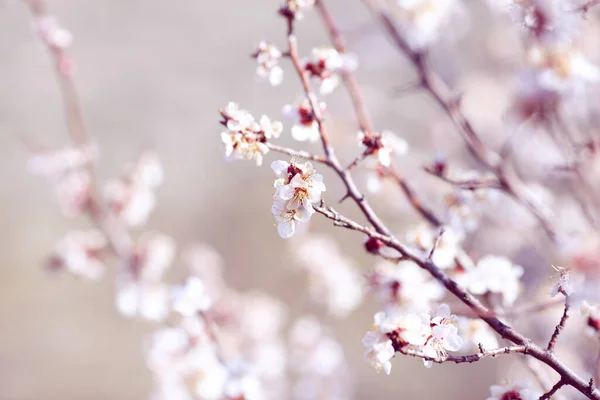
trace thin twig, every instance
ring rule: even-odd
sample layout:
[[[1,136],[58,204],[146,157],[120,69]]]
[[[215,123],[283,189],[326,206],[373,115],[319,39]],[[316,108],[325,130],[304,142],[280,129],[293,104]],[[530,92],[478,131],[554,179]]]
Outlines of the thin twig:
[[[540,400],[546,400],[551,398],[559,389],[565,385],[567,384],[561,379],[547,392],[542,395],[539,399]]]
[[[558,337],[564,328],[567,321],[569,317],[570,309],[570,305],[569,296],[565,296],[565,301],[564,310],[560,322],[556,326],[554,331],[548,344],[547,349],[549,352],[553,352],[557,341]]]
[[[507,346],[507,347],[481,351],[477,353],[463,356],[455,356],[449,355],[443,358],[436,358],[430,357],[421,352],[412,349],[402,348],[398,351],[406,355],[419,358],[436,363],[452,362],[457,364],[464,363],[471,363],[479,361],[484,358],[492,357],[496,357],[497,355],[517,353],[522,353],[526,352],[526,346]]]

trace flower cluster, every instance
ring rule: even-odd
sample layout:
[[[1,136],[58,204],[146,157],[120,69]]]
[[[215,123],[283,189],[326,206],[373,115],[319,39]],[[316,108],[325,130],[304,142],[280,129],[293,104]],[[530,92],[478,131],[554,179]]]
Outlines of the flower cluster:
[[[269,150],[266,144],[270,138],[278,138],[284,128],[279,121],[273,121],[264,114],[257,123],[256,119],[247,111],[242,109],[235,103],[229,102],[225,109],[220,111],[224,119],[221,123],[229,130],[221,133],[221,137],[222,141],[225,145],[226,157],[245,160],[254,160],[257,165],[261,165],[264,156]]]
[[[321,195],[326,189],[321,175],[317,173],[310,162],[299,163],[294,160],[290,163],[280,160],[272,163],[271,167],[276,176],[274,184],[275,189],[274,200],[272,211],[278,226],[278,232],[282,238],[288,238],[292,236],[296,229],[296,225],[301,222],[307,222],[314,212],[313,205],[321,200]]]
[[[294,124],[291,129],[292,136],[295,140],[302,141],[317,142],[320,138],[320,133],[318,123],[309,100],[305,98],[295,104],[288,104],[283,107],[283,113],[285,117],[294,121]],[[326,104],[323,102],[319,102],[319,106],[321,115],[326,110]]]
[[[315,79],[320,84],[320,93],[323,95],[333,92],[340,84],[340,78],[339,74],[344,71],[350,71],[356,69],[357,65],[357,60],[355,56],[348,54],[342,54],[332,47],[317,47],[312,50],[311,57],[303,61],[304,68],[311,78]]]
[[[262,78],[267,79],[273,87],[281,84],[283,80],[283,70],[278,63],[282,55],[281,51],[273,45],[262,40],[259,44],[258,49],[253,53],[252,57],[255,58],[258,64],[257,71],[257,75]]]
[[[163,276],[172,263],[175,253],[175,244],[173,239],[163,234],[145,233],[136,243],[127,259],[123,261],[119,278],[116,305],[119,312],[126,317],[139,317],[150,320],[157,321],[165,320],[170,310],[170,296],[169,287],[163,281]]]
[[[497,256],[489,255],[480,259],[477,263],[476,268],[471,269],[460,279],[470,292],[477,295],[482,295],[487,293],[500,295],[503,305],[508,306],[513,304],[519,295],[521,288],[520,278],[524,272],[523,267],[513,264],[508,258]]]
[[[462,346],[462,340],[458,333],[456,317],[450,313],[450,309],[446,304],[442,304],[438,307],[435,317],[425,313],[411,314],[401,314],[397,313],[389,314],[382,312],[377,313],[374,318],[375,322],[372,330],[364,336],[363,343],[367,350],[365,355],[367,360],[378,371],[382,369],[389,375],[391,369],[391,360],[396,352],[409,347],[423,353],[425,367],[431,367],[434,360],[442,360],[448,355],[447,351],[458,351]]]

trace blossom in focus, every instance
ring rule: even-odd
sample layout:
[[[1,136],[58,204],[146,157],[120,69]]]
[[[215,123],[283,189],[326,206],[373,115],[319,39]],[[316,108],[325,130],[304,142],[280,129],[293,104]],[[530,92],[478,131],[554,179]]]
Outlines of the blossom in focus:
[[[106,205],[113,214],[129,226],[134,227],[138,226],[146,222],[151,212],[154,208],[156,200],[154,192],[159,185],[163,183],[163,170],[157,155],[152,152],[146,152],[139,159],[136,164],[128,168],[122,178],[109,181],[104,185],[103,195]]]
[[[247,111],[239,108],[238,104],[230,102],[225,109],[220,111],[224,119],[221,123],[229,130],[221,133],[221,139],[225,146],[225,153],[228,158],[247,160],[254,160],[257,165],[261,165],[264,156],[269,150],[265,143],[270,139],[279,137],[283,129],[282,123],[275,121],[271,121],[269,117],[263,115],[259,121],[255,121],[254,116]]]
[[[372,133],[368,134],[360,130],[357,136],[358,143],[366,147],[365,154],[370,154],[374,155],[378,162],[385,167],[389,167],[391,165],[392,155],[401,155],[406,154],[408,150],[408,143],[390,131],[384,131],[380,133]]]
[[[422,49],[434,43],[440,37],[448,34],[441,31],[448,27],[454,18],[458,16],[464,16],[464,10],[460,0],[396,0],[397,7],[394,11],[396,16],[400,22],[404,36],[412,49],[417,50]],[[455,29],[459,24],[451,24]],[[465,26],[464,22],[460,25]]]
[[[514,381],[510,381],[502,385],[492,385],[490,388],[491,396],[486,399],[489,400],[504,400],[509,399],[532,400],[538,400],[542,395],[542,393],[532,388],[529,382],[525,382],[516,380]]]
[[[388,376],[391,372],[391,360],[394,356],[395,352],[393,345],[392,340],[388,338],[386,334],[377,329],[377,325],[378,319],[382,317],[376,313],[374,329],[366,333],[362,340],[363,345],[366,349],[365,354],[365,358],[374,369],[378,372],[383,369]]]
[[[285,105],[282,110],[285,117],[294,120],[294,124],[291,129],[292,137],[296,140],[314,142],[320,140],[320,135],[318,123],[312,109],[310,101],[305,98],[295,105],[289,104]],[[319,106],[321,115],[326,110],[326,104],[323,102],[319,102]]]
[[[173,259],[175,251],[175,245],[173,239],[165,235],[160,234],[146,233],[136,243],[128,260],[124,263],[118,282],[118,290],[116,300],[117,309],[123,316],[130,317],[139,316],[146,319],[158,321],[163,320],[169,313],[171,297],[169,287],[161,281],[166,270],[170,265]]]
[[[278,225],[278,229],[279,233],[282,238],[288,238],[292,236],[298,222],[307,222],[314,212],[312,204],[319,202],[321,199],[321,195],[326,189],[321,175],[317,173],[310,162],[298,163],[293,160],[290,163],[280,160],[272,162],[271,166],[276,176],[274,184],[275,189],[274,200],[272,211]]]
[[[367,332],[363,339],[363,344],[366,348],[365,357],[368,362],[379,372],[382,368],[388,375],[391,370],[391,359],[394,355],[395,349],[407,346],[415,346],[419,348],[423,346],[431,335],[430,316],[424,313],[414,314],[404,314],[395,312],[388,314],[384,312],[377,312],[374,317],[374,324],[371,330]]]
[[[363,301],[363,278],[358,269],[351,259],[344,257],[336,243],[330,237],[312,235],[298,244],[294,244],[294,251],[302,266],[308,275],[310,297],[318,304],[324,305],[328,312],[336,316],[343,317],[354,311]]]
[[[64,49],[70,46],[73,41],[73,35],[66,29],[60,25],[57,19],[53,16],[40,16],[34,22],[34,31],[43,42],[49,46],[58,49]]]
[[[423,353],[430,358],[443,359],[447,356],[447,351],[458,351],[462,346],[463,341],[458,332],[457,320],[456,316],[451,314],[450,309],[447,304],[441,304],[438,308],[435,316],[431,320],[431,335],[427,340],[423,348]],[[433,363],[431,360],[424,360],[425,367],[431,367]]]
[[[477,295],[481,295],[489,292],[501,295],[505,306],[512,305],[518,296],[521,288],[520,279],[524,272],[521,266],[515,265],[508,259],[504,257],[488,255],[480,259],[477,264],[476,268],[468,271],[465,277],[467,288],[470,292]]]
[[[271,85],[276,86],[280,85],[283,80],[283,70],[278,64],[282,54],[278,48],[264,41],[260,42],[257,50],[253,55],[258,64],[257,70],[257,75],[262,78],[267,79]]]
[[[460,251],[460,247],[463,237],[449,227],[445,227],[441,236],[433,253],[432,260],[440,269],[453,268],[456,264],[455,259]],[[424,224],[422,224],[407,232],[406,237],[407,241],[413,244],[423,251],[428,252],[432,250],[436,243],[437,238],[439,234],[439,229],[434,229]]]
[[[338,87],[340,83],[339,73],[343,71],[351,71],[357,69],[357,58],[353,55],[340,53],[335,49],[331,47],[319,47],[313,49],[311,57],[303,61],[304,68],[308,73],[310,77],[317,80],[320,85],[320,93],[323,95],[331,93],[334,89]]]
[[[301,20],[304,16],[303,12],[311,9],[315,5],[315,0],[283,0],[283,3],[279,10],[279,13],[287,18]]]
[[[99,279],[103,274],[106,267],[102,259],[102,251],[107,247],[108,242],[105,236],[102,232],[95,230],[70,233],[56,245],[53,256],[50,263],[50,268],[55,269],[64,269],[77,276],[82,276],[91,279]]]

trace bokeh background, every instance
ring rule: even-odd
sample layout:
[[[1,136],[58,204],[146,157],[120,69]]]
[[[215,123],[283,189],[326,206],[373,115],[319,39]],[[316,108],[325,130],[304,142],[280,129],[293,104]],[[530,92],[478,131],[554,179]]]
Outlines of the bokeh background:
[[[267,166],[276,156],[268,154],[265,167],[225,162],[219,138],[218,109],[233,100],[254,113],[282,119],[281,105],[294,101],[300,93],[297,81],[288,68],[284,86],[276,88],[256,82],[254,61],[248,57],[260,40],[266,39],[284,48],[284,22],[276,16],[277,0],[231,1],[185,0],[97,0],[93,1],[51,0],[48,7],[76,37],[71,52],[77,64],[76,80],[88,129],[101,150],[99,179],[114,177],[145,148],[157,149],[163,162],[167,180],[158,193],[158,205],[147,227],[173,236],[182,248],[195,243],[206,243],[217,249],[226,261],[228,283],[241,290],[261,289],[287,303],[291,316],[308,310],[304,278],[291,268],[293,242],[279,239],[271,217],[272,174]],[[151,377],[143,362],[142,338],[154,325],[122,319],[114,309],[114,282],[109,273],[101,283],[78,280],[65,274],[51,277],[42,267],[56,242],[71,229],[90,226],[85,219],[68,220],[58,215],[49,186],[27,173],[28,142],[56,148],[68,144],[60,96],[49,56],[32,34],[30,15],[20,1],[4,1],[0,6],[0,274],[0,400],[146,399],[151,389]],[[360,1],[332,0],[327,1],[351,48],[360,58],[359,76],[375,125],[398,132],[416,149],[402,163],[407,174],[416,174],[422,161],[432,158],[434,149],[442,148],[451,153],[463,151],[458,136],[425,94],[397,95],[396,89],[411,83],[415,77],[405,60],[394,51]],[[487,397],[488,386],[510,373],[507,362],[486,361],[472,365],[423,367],[418,359],[395,359],[391,377],[375,373],[363,360],[362,335],[370,327],[375,306],[370,300],[347,320],[326,319],[342,342],[355,380],[357,398],[406,399],[448,398],[479,399]],[[448,81],[470,88],[465,105],[483,101],[478,121],[490,125],[500,121],[504,88],[498,57],[511,53],[515,38],[507,34],[499,41],[483,4],[468,1],[470,34],[454,39],[454,50],[440,44],[433,56]],[[356,152],[356,124],[343,88],[328,98],[330,125],[342,157],[349,161]],[[310,229],[334,234],[342,250],[355,257],[358,265],[365,270],[375,262],[360,252],[361,236],[335,230],[329,223],[315,222]],[[398,192],[377,202],[397,230],[417,219]],[[313,45],[329,43],[316,15],[310,15],[297,27],[301,50],[306,54]],[[333,202],[344,193],[332,182],[325,197]],[[478,70],[487,70],[490,79],[479,79]]]

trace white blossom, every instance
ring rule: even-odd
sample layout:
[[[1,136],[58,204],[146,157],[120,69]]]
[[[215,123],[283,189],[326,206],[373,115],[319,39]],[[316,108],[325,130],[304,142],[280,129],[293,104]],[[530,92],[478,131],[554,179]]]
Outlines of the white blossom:
[[[278,48],[262,40],[259,45],[257,50],[253,55],[258,64],[257,71],[258,76],[269,81],[271,85],[276,86],[280,85],[283,80],[283,70],[278,64],[282,54]]]
[[[283,0],[283,3],[279,10],[280,14],[287,18],[301,20],[304,16],[304,12],[309,10],[315,5],[315,0]]]
[[[331,47],[319,47],[313,49],[310,58],[303,61],[304,69],[308,72],[310,76],[318,81],[320,85],[320,94],[324,95],[330,93],[340,85],[340,78],[339,73],[343,71],[350,71],[356,69],[357,65],[357,58],[353,55],[340,53],[335,49]]]
[[[437,266],[443,269],[454,267],[456,264],[455,260],[461,249],[460,245],[463,239],[462,235],[458,234],[450,227],[443,227],[444,230],[433,253],[432,260]],[[406,233],[406,240],[426,252],[430,252],[433,248],[440,233],[440,229],[434,229],[425,224],[421,224]]]
[[[366,349],[365,356],[366,359],[370,364],[378,372],[383,369],[388,376],[391,372],[391,360],[394,356],[395,352],[392,342],[386,335],[373,331],[368,331],[362,339],[362,342]]]
[[[435,316],[431,320],[431,335],[427,340],[423,348],[423,353],[427,356],[433,358],[439,358],[444,359],[447,355],[447,351],[458,351],[462,346],[463,340],[458,334],[458,329],[455,315],[451,315],[450,308],[445,304],[441,304],[438,308]],[[431,360],[424,360],[425,367],[431,367],[433,363]]]
[[[409,261],[402,261],[397,264],[386,261],[381,261],[375,267],[374,272],[368,276],[369,287],[376,292],[378,300],[386,307],[399,307],[403,310],[410,312],[425,312],[429,310],[434,302],[441,300],[445,292],[444,288],[425,271],[413,262]]]
[[[408,43],[414,50],[422,49],[434,43],[438,38],[448,34],[447,32],[452,33],[449,28],[451,22],[458,17],[463,17],[461,24],[452,24],[453,29],[464,29],[467,21],[463,18],[465,14],[462,4],[459,0],[396,0],[397,8],[395,13],[400,22],[399,24]],[[442,32],[445,27],[446,32]]]
[[[271,166],[276,176],[274,184],[275,190],[272,212],[275,217],[278,227],[279,234],[283,238],[289,238],[294,234],[297,222],[307,222],[314,212],[312,204],[319,202],[321,199],[321,195],[326,189],[321,175],[317,173],[310,162],[300,163],[293,161],[289,163],[279,160],[272,163]]]
[[[146,319],[158,321],[163,320],[169,314],[171,297],[169,287],[160,281],[166,270],[170,265],[173,259],[175,251],[175,245],[173,239],[167,236],[160,234],[146,233],[138,240],[129,259],[124,263],[118,284],[118,290],[116,298],[116,305],[119,312],[126,317],[134,317],[138,316]]]
[[[375,133],[367,134],[363,131],[359,131],[357,137],[358,143],[366,147],[365,153],[373,154],[377,160],[382,166],[387,167],[391,166],[392,155],[403,155],[407,153],[408,149],[408,145],[406,141],[390,131],[383,131],[380,133]]]
[[[504,257],[488,255],[482,258],[478,262],[476,268],[468,271],[465,278],[468,290],[472,293],[477,295],[481,295],[488,292],[502,295],[503,303],[507,306],[512,305],[518,296],[521,288],[520,279],[524,271],[522,267],[517,265],[513,265],[511,261]]]
[[[459,333],[461,337],[465,338],[469,344],[469,347],[475,351],[479,351],[479,344],[486,350],[495,349],[499,347],[499,343],[495,333],[482,319],[474,319],[463,317],[458,317],[458,323]]]
[[[173,310],[184,316],[192,316],[199,312],[208,310],[212,306],[212,301],[202,280],[197,277],[189,277],[182,287],[177,287],[173,289]]]
[[[491,396],[486,399],[489,400],[502,400],[509,399],[532,400],[538,400],[542,395],[542,393],[532,388],[529,382],[525,382],[516,380],[514,381],[509,381],[502,385],[492,385],[490,388]]]
[[[313,112],[311,104],[308,99],[305,98],[296,104],[288,104],[283,107],[283,113],[285,117],[294,120],[294,124],[291,129],[292,136],[295,140],[302,141],[317,142],[320,138],[320,133],[318,123]],[[320,113],[322,114],[326,108],[326,104],[323,102],[319,102]]]
[[[106,267],[101,258],[101,252],[107,247],[108,243],[107,239],[101,231],[93,230],[88,231],[79,231],[70,233],[56,245],[50,268],[64,268],[71,273],[77,276],[82,276],[91,279],[99,279],[103,274]]]
[[[155,195],[155,191],[158,186],[162,184],[164,177],[163,170],[157,155],[153,152],[146,152],[141,155],[136,164],[127,168],[122,178],[109,181],[104,185],[103,196],[106,203],[112,213],[129,226],[134,227],[138,226],[146,222],[156,203]]]
[[[254,160],[257,165],[261,165],[264,156],[269,150],[265,143],[270,139],[279,137],[283,129],[282,123],[272,120],[264,114],[257,123],[254,116],[247,111],[239,108],[238,104],[230,102],[221,113],[224,119],[221,123],[226,126],[228,131],[221,133],[221,139],[225,146],[225,154],[227,158],[246,160]]]

